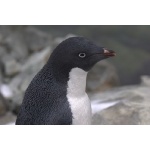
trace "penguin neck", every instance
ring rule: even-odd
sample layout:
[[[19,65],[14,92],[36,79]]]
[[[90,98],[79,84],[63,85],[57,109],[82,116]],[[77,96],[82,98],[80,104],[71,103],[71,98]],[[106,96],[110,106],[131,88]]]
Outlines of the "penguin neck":
[[[73,67],[68,64],[66,65],[59,63],[54,62],[56,61],[52,62],[50,60],[49,65],[52,70],[53,77],[54,77],[56,82],[62,85],[64,85],[64,88],[67,87],[67,92],[70,96],[74,96],[77,97],[82,95],[85,94],[86,84],[87,72],[82,69],[81,69],[77,67],[71,68]]]
[[[86,92],[85,93],[86,86],[86,82],[87,72],[79,68],[73,68],[69,73],[69,79],[67,83],[67,92],[68,96],[73,97],[80,97],[84,96]]]

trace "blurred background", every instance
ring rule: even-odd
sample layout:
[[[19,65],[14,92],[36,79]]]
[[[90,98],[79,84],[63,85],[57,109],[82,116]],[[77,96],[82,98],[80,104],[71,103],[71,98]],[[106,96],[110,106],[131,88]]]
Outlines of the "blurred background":
[[[26,89],[32,79],[39,70],[43,67],[53,50],[60,42],[69,37],[76,36],[83,36],[90,39],[99,45],[101,45],[116,52],[117,56],[100,62],[89,72],[87,82],[87,93],[88,93],[92,103],[93,115],[93,124],[150,124],[150,50],[150,46],[149,42],[150,36],[150,26],[118,26],[120,25],[113,26],[109,25],[105,26],[95,26],[0,26],[0,124],[12,124],[15,120]]]

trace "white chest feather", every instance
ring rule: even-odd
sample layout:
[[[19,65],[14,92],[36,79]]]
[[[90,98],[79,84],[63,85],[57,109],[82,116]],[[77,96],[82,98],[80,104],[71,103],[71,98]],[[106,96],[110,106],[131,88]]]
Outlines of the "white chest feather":
[[[79,68],[73,68],[70,73],[69,76],[68,86],[67,91],[67,97],[70,104],[71,109],[73,116],[73,124],[76,125],[80,125],[80,124],[84,125],[91,124],[91,104],[89,99],[88,96],[85,91],[86,85],[86,80],[87,72]]]

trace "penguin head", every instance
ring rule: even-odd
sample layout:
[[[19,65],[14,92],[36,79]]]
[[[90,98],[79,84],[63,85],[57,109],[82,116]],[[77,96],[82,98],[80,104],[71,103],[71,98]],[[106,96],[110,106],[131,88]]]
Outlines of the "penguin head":
[[[102,60],[110,57],[115,56],[115,52],[111,50],[109,50],[101,46],[98,46],[93,42],[83,37],[72,37],[65,40],[57,46],[55,50],[53,51],[52,58],[53,60],[57,60],[57,64],[62,67],[66,67],[67,66],[71,68],[75,68],[77,67],[83,69],[84,71],[88,71],[98,62]]]

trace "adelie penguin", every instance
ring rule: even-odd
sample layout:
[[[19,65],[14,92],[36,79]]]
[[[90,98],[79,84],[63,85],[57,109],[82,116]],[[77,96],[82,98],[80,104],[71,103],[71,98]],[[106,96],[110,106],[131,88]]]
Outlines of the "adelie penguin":
[[[115,52],[100,46],[98,46],[89,40],[85,38],[81,37],[73,37],[66,40],[61,43],[55,48],[48,61],[45,65],[40,71],[33,79],[27,89],[16,121],[16,125],[80,125],[84,125],[91,124],[91,105],[88,96],[85,91],[86,87],[86,79],[88,71],[98,62],[108,57],[115,56]]]

